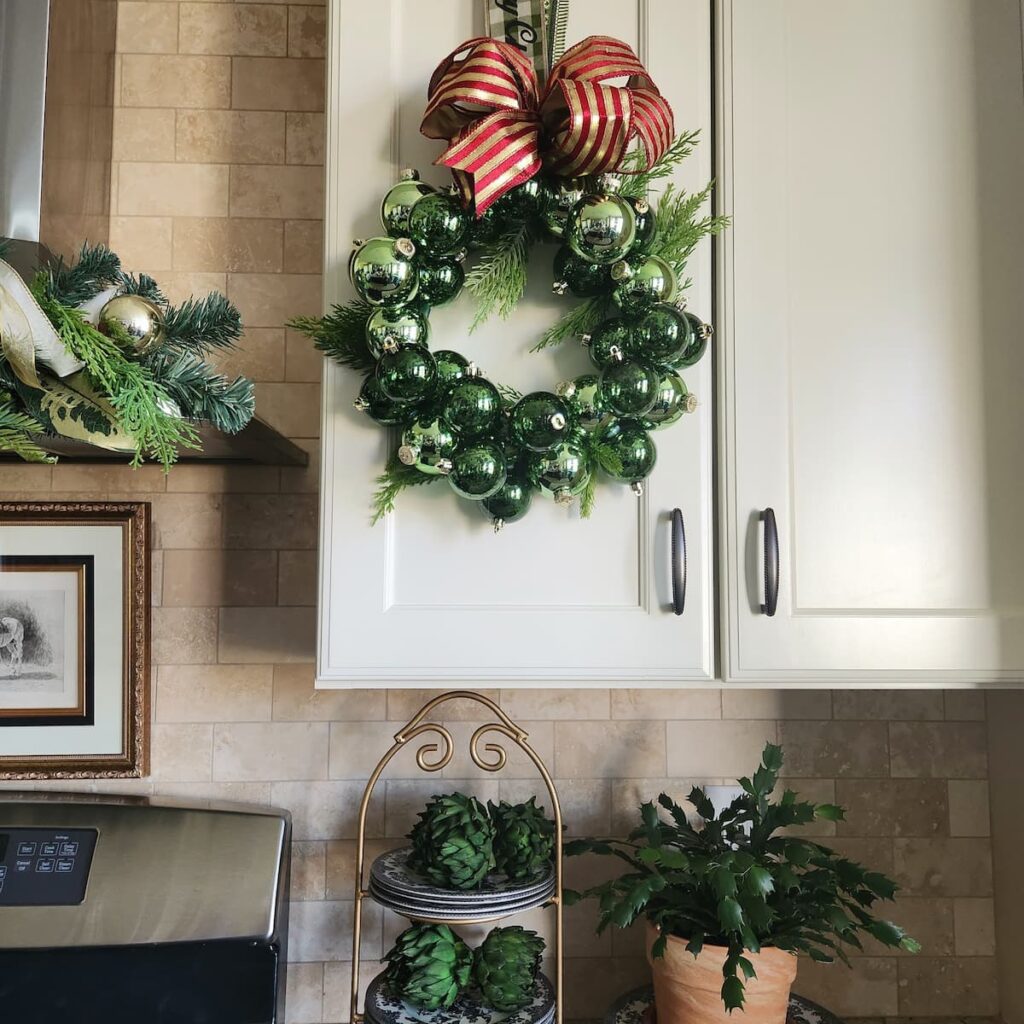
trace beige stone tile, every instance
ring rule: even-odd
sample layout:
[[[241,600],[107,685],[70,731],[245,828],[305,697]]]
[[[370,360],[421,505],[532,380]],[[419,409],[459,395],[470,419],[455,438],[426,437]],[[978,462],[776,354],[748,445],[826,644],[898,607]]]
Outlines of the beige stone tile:
[[[988,782],[979,780],[948,780],[949,824],[950,834],[954,836],[985,837],[990,834],[990,816]]]
[[[210,780],[212,773],[212,726],[200,724],[157,724],[152,727],[151,750],[152,778],[156,781],[168,781],[183,782]]]
[[[311,606],[316,604],[317,592],[317,556],[315,551],[280,551],[279,556],[278,593],[277,604],[284,606],[294,605],[303,606]]]
[[[328,726],[324,723],[221,723],[214,726],[213,774],[216,779],[244,781],[279,780],[315,780],[327,778]]]
[[[818,804],[836,802],[836,784],[834,780],[826,779],[802,779],[797,780],[789,779],[780,781],[775,790],[775,798],[779,800],[786,789],[796,793],[798,799]],[[836,823],[821,819],[817,819],[811,823],[781,830],[785,833],[807,837],[835,837],[837,829]]]
[[[164,562],[163,605],[171,606],[267,605],[277,603],[277,553],[269,551],[225,551],[215,552],[187,549],[166,551]]]
[[[997,1014],[999,1010],[995,959],[990,957],[950,958],[911,957],[899,960],[899,1015],[911,1017],[953,1017],[960,1015],[983,1017]]]
[[[227,802],[249,804],[260,806],[269,806],[271,802],[271,782],[178,782],[157,782],[154,788],[155,792],[161,795],[194,803],[218,803]]]
[[[231,378],[241,375],[255,381],[280,381],[285,379],[285,331],[281,328],[259,328],[246,325],[242,338],[234,348],[216,353],[209,361],[222,373]],[[272,488],[256,488],[256,490],[266,490]]]
[[[394,743],[395,728],[393,724],[385,721],[337,721],[330,724],[330,755],[329,774],[331,778],[364,780],[368,778],[382,756]],[[423,737],[402,750],[390,764],[389,775],[402,777],[414,776],[417,772],[414,756],[421,744],[438,740],[435,735]],[[448,792],[448,784],[435,775],[440,791]]]
[[[285,1024],[318,1024],[322,1021],[323,995],[323,963],[292,963],[287,968],[287,997],[285,1015]]]
[[[323,265],[323,220],[313,220],[287,220],[284,226],[284,270],[289,273],[321,274]]]
[[[326,899],[352,900],[354,895],[357,844],[354,840],[329,841],[326,845]],[[364,879],[377,856],[403,845],[403,840],[369,840],[365,847]]]
[[[111,218],[109,242],[111,248],[120,256],[123,266],[128,269],[144,266],[152,273],[172,268],[172,218],[134,216],[130,217],[115,216]]]
[[[38,496],[50,491],[52,484],[52,466],[44,464],[11,463],[0,468],[0,490],[6,497],[17,492],[24,492],[31,496]]]
[[[201,464],[182,464],[175,467],[174,471],[168,478],[168,491],[189,494],[254,493],[278,492],[280,480],[280,471],[278,467],[235,465]],[[221,525],[219,518],[214,529],[215,544],[220,543]]]
[[[460,780],[444,778],[420,778],[388,778],[384,784],[386,788],[385,834],[389,838],[405,836],[415,824],[418,815],[434,795],[458,792],[472,796],[485,803],[489,800],[498,800],[498,778]],[[380,789],[379,783],[375,796]]]
[[[281,327],[296,315],[318,315],[322,308],[322,280],[318,275],[260,274],[229,274],[228,297],[241,311],[243,322],[250,327]]]
[[[924,895],[958,897],[988,897],[992,895],[992,868],[990,842],[983,838],[896,838],[894,842],[894,878],[909,895]]]
[[[363,794],[364,783],[353,781],[303,781],[299,782],[274,782],[271,793],[272,804],[289,809],[293,817],[293,835],[296,840],[329,840],[354,839],[357,834],[359,805]],[[367,816],[367,835],[377,837],[383,835],[384,811],[383,790],[379,798],[371,801]]]
[[[266,166],[267,165],[238,165],[231,168],[231,194],[230,211],[232,217],[281,218],[295,220],[316,220],[322,218],[324,213],[323,171],[320,167],[295,165]],[[320,265],[313,268],[312,273],[320,274]]]
[[[944,714],[943,691],[918,689],[890,690],[866,690],[851,689],[833,691],[833,716],[838,719],[885,720],[941,720]]]
[[[220,165],[141,162],[136,163],[122,162],[119,169],[118,214],[123,215],[146,215],[184,217],[222,217],[228,215],[228,168]]]
[[[156,720],[162,722],[244,722],[267,721],[271,718],[272,691],[272,667],[268,665],[254,666],[219,665],[192,666],[180,665],[164,665],[157,671]]]
[[[173,259],[175,268],[190,271],[211,271],[277,273],[283,269],[283,226],[281,222],[267,219],[221,218],[179,218],[174,221]]]
[[[949,721],[982,721],[986,720],[985,699],[985,691],[960,689],[944,691],[945,718]]]
[[[387,692],[388,720],[395,722],[405,722],[412,719],[415,714],[432,699],[451,691],[438,689],[389,689]],[[478,719],[487,712],[481,710],[483,706],[477,702],[466,699],[456,699],[445,702],[437,707],[433,720],[458,721],[469,721]],[[498,690],[476,690],[475,693],[497,703],[500,695]]]
[[[922,946],[920,954],[914,954],[898,949],[892,949],[869,937],[863,937],[864,951],[867,955],[904,957],[909,956],[954,956],[954,901],[949,899],[900,896],[895,903],[876,906],[875,911],[877,915],[904,928],[908,935],[918,940]]]
[[[608,958],[574,957],[565,961],[565,974],[566,998],[565,1013],[568,1020],[601,1020],[614,1000],[625,992],[649,982],[650,970],[644,957],[620,957]]]
[[[195,272],[174,271],[160,275],[160,286],[170,302],[177,305],[192,297],[202,297],[214,291],[225,295],[227,287],[227,274],[219,272]]]
[[[327,963],[324,966],[324,1020],[337,1024],[348,1024],[350,1016],[351,980],[352,963],[348,961]],[[360,982],[361,992],[365,992],[366,987],[384,966],[381,962],[360,960]]]
[[[152,606],[160,606],[162,602],[163,572],[163,552],[158,550],[150,550],[150,598]]]
[[[231,59],[227,57],[180,55],[126,55],[121,58],[121,101],[124,106],[133,107],[185,108],[228,108],[231,104]]]
[[[178,33],[178,3],[130,2],[123,0],[117,6],[117,54],[172,54],[177,51]]]
[[[307,452],[310,460],[305,467],[283,467],[281,471],[281,491],[290,494],[319,493],[319,457],[320,447],[319,440],[310,438],[302,439],[293,439],[295,444]]]
[[[500,693],[500,706],[513,719],[525,718],[534,720],[545,719],[593,720],[609,718],[610,713],[610,691],[606,689],[588,688],[562,690],[542,688],[503,689]]]
[[[218,660],[223,663],[265,663],[310,662],[314,660],[316,631],[315,608],[246,608],[226,607],[221,609],[218,651]]]
[[[158,607],[151,610],[151,659],[153,665],[176,664],[211,664],[217,661],[217,645],[218,613],[216,608],[174,608]]]
[[[289,328],[285,333],[285,380],[292,382],[321,382],[324,362],[324,356],[307,337]]]
[[[667,722],[667,775],[676,777],[689,778],[723,777],[731,780],[752,773],[759,764],[765,744],[776,740],[776,726],[774,722],[749,721],[717,721],[689,722]]]
[[[995,956],[995,933],[993,900],[984,898],[961,898],[953,901],[953,909],[955,929],[955,952],[957,956]]]
[[[218,494],[176,494],[158,495],[152,502],[153,544],[155,548],[168,549],[196,548],[201,549],[214,549],[220,547],[222,532],[222,497]],[[179,466],[174,469],[174,479],[178,480],[178,473],[187,474],[192,471],[193,467]]]
[[[444,777],[464,778],[485,777],[490,774],[473,762],[470,751],[471,738],[476,729],[485,723],[457,721],[445,723],[454,738],[454,751],[451,763],[441,772]],[[500,773],[501,778],[537,780],[540,784],[541,778],[536,767],[524,752],[501,734],[493,732],[483,734],[478,747],[479,755],[489,763],[494,763],[496,755],[486,751],[487,744],[495,744],[505,749],[507,760]],[[554,723],[550,721],[528,721],[520,719],[516,721],[528,734],[528,742],[546,766],[554,763]]]
[[[833,1013],[841,1017],[849,1015],[866,1016],[894,1016],[899,1012],[897,962],[893,957],[860,957],[853,961],[853,969],[847,969],[841,964],[818,964],[806,958],[801,958],[794,990],[804,996],[827,1007]]]
[[[298,58],[321,58],[325,56],[326,42],[326,11],[324,6],[312,6],[294,5],[288,9],[288,56]]]
[[[161,466],[152,464],[143,465],[136,469],[130,468],[127,463],[107,465],[60,462],[50,471],[50,489],[55,492],[75,491],[90,495],[97,494],[107,497],[113,493],[121,493],[135,495],[154,495],[166,488],[166,475]]]
[[[726,719],[763,719],[767,720],[804,719],[826,720],[832,717],[832,692],[823,690],[786,690],[740,689],[730,686],[722,689],[722,717]]]
[[[285,161],[285,113],[277,111],[198,110],[181,110],[177,112],[175,132],[177,159],[202,163],[262,164],[276,164]]]
[[[231,87],[232,91],[232,106],[236,109],[316,112],[324,110],[324,62],[319,60],[281,58],[239,57],[233,60]]]
[[[779,741],[783,748],[785,759],[783,775],[789,777],[883,777],[889,774],[887,725],[884,721],[830,722],[787,722],[779,722]]]
[[[855,780],[841,779],[836,782],[836,802],[846,809],[846,819],[837,823],[837,834],[855,836],[935,836],[948,834],[948,815],[946,785],[945,780],[922,779],[901,779]]]
[[[627,835],[640,821],[640,805],[646,802],[655,801],[662,792],[666,793],[690,814],[696,814],[687,797],[693,785],[700,785],[708,781],[699,779],[683,782],[677,779],[661,778],[617,778],[611,780],[611,806],[610,835],[621,837]]]
[[[313,961],[334,961],[351,956],[353,903],[344,901],[317,901],[293,904],[290,911],[289,958],[290,963]],[[365,900],[364,908],[368,953],[380,956],[380,912],[371,902]],[[372,927],[366,928],[372,917],[376,922],[376,936]]]
[[[555,783],[566,836],[572,837],[609,834],[611,809],[611,781],[604,779],[558,779]],[[535,795],[537,804],[550,813],[550,797],[541,779],[506,779],[502,777],[499,782],[499,798],[514,804],[526,801]]]
[[[247,3],[219,4],[185,2],[180,4],[180,29],[179,52],[198,54],[222,54],[232,56],[284,56],[287,51],[287,13],[284,7]]]
[[[315,498],[306,495],[270,494],[232,494],[223,496],[224,512],[224,546],[228,548],[313,550],[316,545],[317,502]]]
[[[686,689],[672,690],[650,689],[616,689],[611,691],[611,717],[618,719],[718,719],[722,717],[721,691],[716,689]]]
[[[320,383],[276,383],[264,382],[256,384],[256,400],[261,418],[287,437],[315,437],[319,435],[320,415]]]
[[[972,722],[928,723],[892,722],[889,726],[892,775],[902,777],[921,777],[979,779],[987,775],[987,740],[985,724]]]
[[[868,868],[892,876],[894,872],[893,840],[889,838],[867,837],[844,837],[839,836],[828,839],[827,846],[843,857]]]
[[[325,897],[326,863],[326,843],[322,841],[300,841],[292,843],[291,886],[290,892],[292,901],[321,900]]]
[[[287,112],[286,117],[286,141],[287,163],[294,164],[323,166],[324,162],[325,128],[324,115],[319,113]]]
[[[175,111],[171,109],[118,107],[114,109],[112,159],[116,161],[175,161]],[[152,6],[146,3],[137,6]]]
[[[617,721],[558,721],[555,727],[555,777],[579,778],[659,777],[666,774],[666,739],[664,723]]]
[[[287,664],[274,667],[273,718],[280,721],[377,721],[386,718],[386,691],[380,689],[366,690],[319,690],[314,688],[314,666],[302,664]]]

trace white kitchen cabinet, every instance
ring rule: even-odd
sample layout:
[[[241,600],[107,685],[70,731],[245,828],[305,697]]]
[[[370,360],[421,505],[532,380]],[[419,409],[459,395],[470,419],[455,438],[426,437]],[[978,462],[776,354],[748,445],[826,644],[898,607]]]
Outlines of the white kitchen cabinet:
[[[998,683],[1024,680],[1024,83],[1019,0],[736,0],[720,4],[717,36],[718,156],[721,207],[735,219],[717,251],[719,367],[723,673],[727,681],[767,683]],[[757,515],[773,508],[778,526],[781,576],[775,617],[764,615],[763,526]]]
[[[684,375],[701,403],[697,411],[657,437],[659,462],[639,502],[626,487],[603,484],[593,518],[586,521],[539,499],[527,518],[495,535],[477,508],[456,498],[443,483],[401,495],[396,512],[380,525],[370,526],[370,496],[389,450],[384,432],[351,408],[360,383],[356,374],[328,363],[324,386],[318,680],[321,687],[508,683],[522,685],[669,684],[710,679],[714,675],[711,526],[714,413],[710,358]],[[435,183],[446,183],[447,172],[430,166],[442,147],[418,134],[428,79],[435,65],[462,41],[484,31],[480,0],[384,0],[370,7],[334,0],[330,6],[327,163],[326,282],[329,303],[351,297],[345,269],[353,238],[377,235],[379,199],[404,166],[414,166]],[[617,36],[633,44],[676,110],[678,128],[703,128],[706,142],[680,171],[679,183],[695,190],[710,178],[711,11],[702,0],[589,0],[571,5],[569,44],[593,32]],[[466,336],[472,310],[468,297],[432,316],[433,348],[456,348],[477,362],[489,377],[527,391],[553,385],[590,368],[584,352],[574,344],[551,355],[527,352],[542,330],[568,306],[550,295],[552,246],[543,246],[532,268],[532,290],[514,317]],[[669,515],[678,506],[685,517],[688,569],[685,611],[677,617],[670,608]],[[710,245],[691,261],[690,309],[706,318],[711,315]]]

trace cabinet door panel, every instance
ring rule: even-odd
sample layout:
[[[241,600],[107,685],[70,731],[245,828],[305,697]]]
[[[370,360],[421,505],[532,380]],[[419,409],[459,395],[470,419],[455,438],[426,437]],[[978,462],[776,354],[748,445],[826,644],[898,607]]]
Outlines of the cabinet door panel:
[[[1024,677],[1024,550],[1018,527],[1024,508],[1022,465],[1024,354],[1024,201],[1024,77],[1021,65],[1021,7],[1018,0],[900,0],[839,0],[825,5],[810,0],[737,1],[721,5],[720,65],[723,204],[735,221],[721,248],[726,468],[721,480],[729,532],[724,547],[727,676],[738,680],[864,679],[984,681]],[[779,517],[781,585],[777,617],[760,614],[762,538],[753,514],[770,505]]]
[[[444,482],[401,494],[394,514],[375,527],[369,523],[371,493],[392,441],[350,407],[360,381],[350,372],[329,364],[325,373],[321,529],[321,591],[318,682],[323,686],[509,681],[532,685],[602,681],[669,683],[710,678],[712,667],[710,464],[713,413],[710,359],[684,375],[701,402],[698,412],[657,436],[659,462],[641,501],[625,487],[602,483],[594,516],[585,522],[538,496],[528,517],[495,535],[476,505],[456,499]],[[442,147],[418,134],[427,82],[436,63],[459,43],[484,29],[480,0],[433,4],[388,0],[367,11],[338,0],[331,6],[328,163],[327,300],[344,301],[352,293],[343,275],[352,239],[378,233],[376,212],[382,193],[403,167],[416,165],[431,182],[446,183],[447,172],[430,166]],[[705,2],[602,2],[572,5],[568,36],[570,43],[592,33],[615,34],[636,46],[676,111],[679,128],[710,126],[710,10]],[[476,361],[490,378],[526,390],[552,390],[557,382],[591,369],[582,349],[574,343],[543,355],[528,352],[543,330],[569,307],[550,293],[552,245],[537,249],[527,297],[510,321],[495,320],[469,335],[472,306],[468,297],[431,315],[432,348],[455,348]],[[676,505],[684,511],[689,544],[687,607],[681,618],[671,614],[668,516]],[[702,246],[691,263],[690,308],[710,317],[710,246]],[[678,175],[680,184],[697,189],[711,177],[711,143],[708,139]]]

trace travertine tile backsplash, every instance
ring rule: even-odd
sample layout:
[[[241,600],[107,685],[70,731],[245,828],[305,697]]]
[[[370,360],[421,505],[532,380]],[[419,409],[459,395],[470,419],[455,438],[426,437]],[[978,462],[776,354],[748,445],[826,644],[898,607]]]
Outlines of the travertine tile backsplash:
[[[394,732],[428,697],[427,691],[314,692],[313,678],[319,356],[282,326],[289,316],[319,311],[322,190],[324,6],[312,3],[121,2],[111,243],[131,269],[153,273],[175,298],[218,287],[239,304],[248,328],[243,346],[227,365],[256,379],[260,413],[314,453],[309,470],[183,466],[171,472],[85,466],[5,467],[0,473],[4,497],[149,499],[154,510],[153,776],[145,781],[93,787],[278,804],[292,810],[295,827],[289,1021],[347,1021],[355,822],[363,781]],[[923,954],[906,958],[872,946],[847,970],[806,966],[796,987],[848,1017],[989,1015],[997,1012],[983,695],[969,692],[631,691],[492,691],[510,715],[523,722],[556,776],[571,833],[620,832],[631,825],[637,803],[663,789],[682,795],[693,781],[722,783],[751,770],[766,739],[784,743],[792,785],[810,797],[848,805],[848,821],[815,828],[830,845],[895,875],[905,888],[894,915],[924,942]],[[425,800],[438,789],[461,788],[516,800],[538,790],[525,764],[513,758],[506,776],[483,778],[464,753],[479,710],[452,708],[451,729],[463,746],[441,779],[423,780],[408,762],[398,765],[369,814],[375,851],[402,835]],[[592,907],[578,907],[568,915],[568,1016],[598,1018],[613,997],[647,977],[636,934],[594,936]],[[398,926],[370,910],[364,954],[373,966]],[[593,869],[573,862],[572,877]]]

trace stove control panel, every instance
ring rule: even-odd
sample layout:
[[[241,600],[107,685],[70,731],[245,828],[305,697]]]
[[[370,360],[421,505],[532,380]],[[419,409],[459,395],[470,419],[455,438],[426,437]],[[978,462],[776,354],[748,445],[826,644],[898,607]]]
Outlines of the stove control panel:
[[[64,829],[6,828],[0,824],[0,906],[52,906],[81,904],[85,896],[89,873],[98,833],[95,829],[68,828]]]

